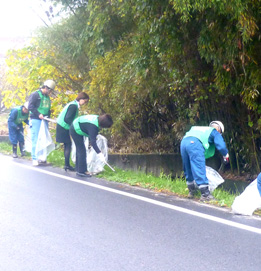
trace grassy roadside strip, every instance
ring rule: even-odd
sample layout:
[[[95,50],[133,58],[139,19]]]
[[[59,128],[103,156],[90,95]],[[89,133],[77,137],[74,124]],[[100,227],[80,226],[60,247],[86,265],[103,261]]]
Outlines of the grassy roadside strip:
[[[127,170],[123,170],[115,168],[116,172],[112,172],[109,168],[105,167],[105,171],[99,174],[99,177],[112,181],[122,183],[126,183],[133,186],[137,186],[151,190],[169,195],[174,195],[186,198],[188,194],[188,191],[185,179],[181,179],[177,178],[172,180],[170,176],[162,175],[158,177],[140,172],[135,172]],[[217,206],[230,208],[237,194],[231,194],[228,192],[218,188],[212,193],[217,200],[208,203]],[[199,200],[200,196],[199,191],[195,197],[195,200]]]
[[[95,177],[99,178],[103,178],[107,180],[116,182],[123,183],[133,186],[138,186],[147,189],[152,190],[156,192],[163,193],[170,195],[174,195],[185,198],[188,194],[188,190],[184,179],[171,179],[171,177],[163,174],[158,177],[151,175],[147,175],[142,172],[136,172],[115,168],[115,172],[112,172],[109,167],[105,166],[105,170]],[[213,193],[214,196],[218,201],[211,202],[209,203],[217,206],[230,208],[237,194],[232,194],[219,188],[217,188]],[[56,167],[64,167],[64,157],[62,149],[56,149],[49,155],[47,161]],[[12,148],[10,144],[6,142],[0,142],[0,152],[8,155],[12,155]],[[29,152],[23,159],[31,159]],[[200,196],[199,192],[194,199],[198,200]]]

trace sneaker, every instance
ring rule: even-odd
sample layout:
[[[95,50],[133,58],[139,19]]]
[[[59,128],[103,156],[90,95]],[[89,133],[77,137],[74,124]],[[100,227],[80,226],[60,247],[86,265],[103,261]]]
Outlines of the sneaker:
[[[190,199],[194,198],[194,197],[197,192],[196,188],[194,184],[195,183],[190,183],[192,184],[187,184],[188,189],[189,191],[188,198]]]
[[[41,164],[46,164],[47,162],[43,160],[38,160],[38,163]]]
[[[199,187],[201,194],[200,200],[203,201],[215,201],[217,200],[213,197],[215,196],[212,196],[209,190],[209,187],[205,185],[202,187],[203,186]]]
[[[39,167],[40,166],[49,166],[52,164],[47,162],[47,161],[42,160],[38,160]]]
[[[32,162],[33,166],[38,166],[39,164],[37,160],[33,160]]]
[[[196,191],[194,192],[190,192],[189,190],[188,199],[193,199],[196,193]]]
[[[82,177],[91,177],[91,175],[86,173],[82,173],[76,172],[76,175]]]
[[[15,153],[13,153],[12,157],[14,158],[18,158],[18,155]]]

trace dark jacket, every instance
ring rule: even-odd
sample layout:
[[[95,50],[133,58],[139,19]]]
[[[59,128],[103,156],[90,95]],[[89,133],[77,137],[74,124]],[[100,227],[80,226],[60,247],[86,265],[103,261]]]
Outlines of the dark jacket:
[[[38,92],[36,91],[32,93],[29,98],[29,103],[28,108],[30,112],[30,118],[33,119],[39,119],[39,115],[41,114],[37,109],[39,108],[41,101],[41,99]],[[50,117],[51,111],[50,113],[50,109],[47,116],[48,117]],[[40,88],[39,90],[41,91]]]

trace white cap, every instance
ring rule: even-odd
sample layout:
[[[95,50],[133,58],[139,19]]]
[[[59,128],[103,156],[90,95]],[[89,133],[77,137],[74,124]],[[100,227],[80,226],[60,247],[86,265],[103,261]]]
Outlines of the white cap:
[[[27,110],[28,108],[29,102],[28,101],[24,103],[24,106]]]
[[[44,86],[46,86],[52,90],[54,90],[56,84],[55,83],[53,80],[46,80],[43,85]]]
[[[224,133],[224,126],[222,122],[220,121],[212,121],[209,125],[210,127],[214,127],[212,126],[215,125],[219,126],[219,127],[221,131],[221,133]]]

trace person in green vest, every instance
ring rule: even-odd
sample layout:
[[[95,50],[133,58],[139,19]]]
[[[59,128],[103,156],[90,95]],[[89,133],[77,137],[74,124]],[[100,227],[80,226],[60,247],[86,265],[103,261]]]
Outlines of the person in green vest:
[[[98,157],[101,161],[105,162],[105,158],[98,147],[96,142],[96,138],[98,134],[100,129],[105,128],[110,128],[113,123],[112,117],[108,114],[101,115],[84,115],[79,117],[74,120],[70,127],[69,132],[76,146],[76,175],[83,177],[90,177],[92,176],[85,171],[87,171],[86,152],[86,148],[84,142],[84,136],[89,138],[90,143],[98,155]]]
[[[64,169],[66,170],[75,171],[75,167],[74,169],[70,164],[70,158],[72,142],[69,134],[69,130],[70,126],[74,120],[78,117],[78,112],[81,105],[87,104],[89,100],[89,95],[84,92],[80,92],[82,93],[79,93],[76,99],[65,106],[59,115],[57,119],[56,134],[56,142],[63,143],[64,145],[64,150],[65,164]]]
[[[224,133],[224,126],[222,122],[218,121],[212,121],[209,126],[192,126],[190,130],[187,132],[181,142],[181,153],[184,171],[189,192],[189,198],[193,198],[196,191],[196,188],[194,184],[194,180],[199,188],[201,195],[201,200],[205,201],[214,200],[214,197],[210,193],[209,188],[209,184],[208,180],[206,176],[206,159],[213,156],[215,153],[215,147],[222,155],[225,163],[229,163],[229,156],[227,148],[224,140],[221,133]]]
[[[51,105],[51,101],[49,96],[52,90],[53,91],[55,87],[55,82],[52,80],[46,80],[41,88],[31,94],[29,98],[29,104],[28,108],[30,112],[30,128],[31,132],[32,148],[31,154],[32,158],[32,162],[34,166],[38,166],[39,162],[35,152],[37,141],[41,123],[44,118],[45,117],[46,117],[50,118],[51,110],[50,112]],[[48,125],[46,120],[46,125]],[[44,162],[46,161],[41,161]]]
[[[28,126],[29,122],[28,119],[29,115],[28,106],[28,102],[27,102],[22,106],[18,106],[12,109],[9,115],[8,121],[9,139],[13,147],[13,158],[17,158],[18,157],[17,152],[17,143],[19,143],[20,153],[21,151],[21,156],[25,156],[24,147],[24,137],[23,130],[24,132],[23,123],[24,121]]]

